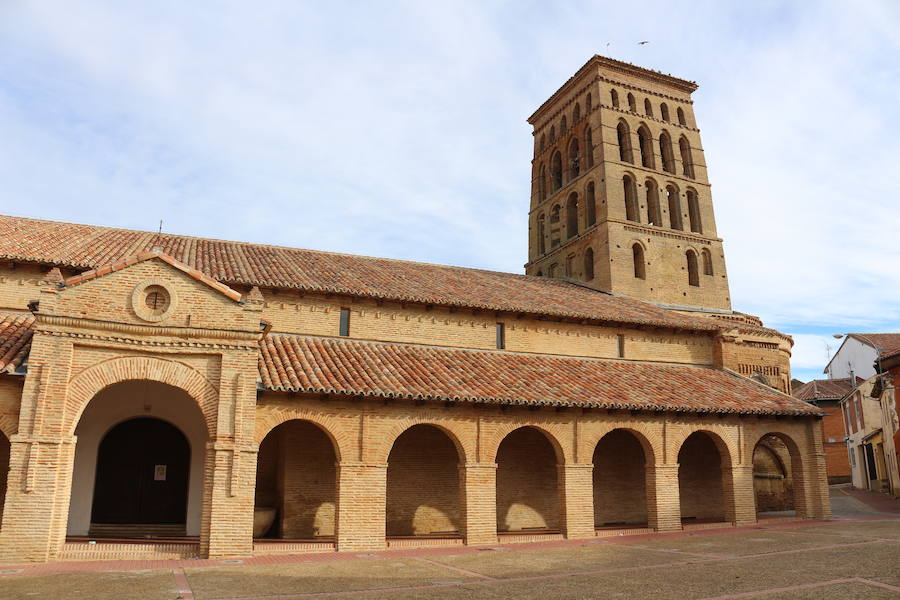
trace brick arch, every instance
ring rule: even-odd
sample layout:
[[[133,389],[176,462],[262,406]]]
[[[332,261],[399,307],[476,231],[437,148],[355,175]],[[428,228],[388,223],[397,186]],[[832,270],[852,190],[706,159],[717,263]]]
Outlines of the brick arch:
[[[389,455],[397,439],[404,433],[411,428],[418,425],[428,425],[438,429],[447,436],[456,448],[460,465],[466,464],[471,457],[476,456],[472,446],[474,441],[461,423],[443,423],[423,418],[411,418],[402,420],[389,429],[383,436],[383,441],[372,454],[372,459],[378,463],[387,463]]]
[[[12,436],[18,432],[18,414],[14,417],[6,414],[0,414],[0,434],[4,435],[9,441]]]
[[[352,448],[355,438],[349,433],[337,433],[344,429],[338,421],[330,416],[317,413],[300,408],[290,408],[283,410],[266,411],[264,415],[258,409],[256,419],[255,442],[258,446],[275,428],[290,421],[305,421],[315,426],[322,431],[331,442],[335,453],[336,461],[341,462],[346,457],[353,456]]]
[[[117,383],[134,380],[144,380],[167,384],[182,390],[195,400],[203,415],[210,439],[215,438],[218,400],[218,389],[203,375],[193,368],[180,362],[158,357],[141,356],[139,357],[117,357],[96,364],[86,369],[74,377],[69,383],[65,414],[63,418],[63,429],[72,435],[88,403],[101,391]]]
[[[662,455],[662,449],[659,445],[659,432],[653,431],[644,424],[636,423],[623,426],[607,426],[586,438],[579,452],[579,457],[592,457],[597,446],[603,438],[617,430],[622,430],[634,435],[643,448],[646,465],[653,466]]]
[[[674,440],[669,447],[668,457],[670,463],[677,463],[678,455],[685,441],[693,434],[698,432],[706,434],[711,438],[720,453],[721,461],[721,465],[723,469],[729,468],[738,461],[739,454],[733,441],[728,441],[729,436],[723,432],[710,427],[699,426],[694,428],[686,429],[683,434]]]
[[[775,436],[785,444],[790,458],[790,470],[787,469],[776,452],[771,453],[782,463],[782,467],[792,479],[794,503],[794,509],[798,515],[805,516],[814,512],[814,508],[808,505],[807,500],[811,495],[812,491],[807,489],[808,478],[806,472],[807,461],[804,460],[800,445],[796,441],[797,434],[791,434],[781,428],[771,428],[763,427],[754,429],[752,435],[746,436],[749,444],[745,454],[746,460],[749,464],[753,464],[753,458],[756,447],[766,436]]]
[[[488,460],[496,462],[496,458],[499,448],[502,443],[510,434],[519,429],[526,428],[532,428],[542,433],[549,442],[553,448],[559,465],[573,462],[564,445],[560,441],[560,437],[549,426],[527,423],[506,423],[495,430],[485,443],[482,456],[482,460]]]

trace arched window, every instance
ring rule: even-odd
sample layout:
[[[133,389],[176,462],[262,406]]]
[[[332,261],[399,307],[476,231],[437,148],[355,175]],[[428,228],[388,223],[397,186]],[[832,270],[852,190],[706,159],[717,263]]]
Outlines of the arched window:
[[[703,232],[697,192],[689,188],[686,192],[688,207],[688,212],[690,227],[690,231],[696,233],[701,233]]]
[[[644,104],[644,111],[647,116],[652,117],[653,117],[653,110],[652,105],[649,99],[645,97]]]
[[[592,248],[588,248],[585,252],[583,259],[584,262],[583,267],[584,278],[587,282],[594,278],[594,254]]]
[[[579,122],[581,118],[581,111],[580,104],[576,103],[576,104],[573,111],[573,125]]]
[[[709,249],[702,249],[701,255],[703,270],[704,275],[712,276],[713,274],[712,258]]]
[[[677,111],[677,118],[680,125],[685,126],[686,126],[686,123],[685,114],[682,108],[678,106]]]
[[[697,255],[693,250],[687,250],[686,255],[686,259],[688,275],[688,281],[689,285],[699,287],[699,279]]]
[[[580,155],[579,144],[577,138],[573,137],[570,142],[568,152],[569,180],[573,179],[580,174]]]
[[[634,163],[631,145],[631,139],[629,127],[624,120],[620,120],[617,126],[617,136],[619,147],[620,161]]]
[[[564,134],[567,130],[568,126],[567,124],[567,120],[565,116],[563,116],[561,120],[560,129],[560,135]]]
[[[632,246],[633,259],[634,277],[640,279],[646,279],[646,268],[643,248],[640,244],[636,243]]]
[[[663,131],[660,135],[659,142],[663,170],[670,173],[675,173],[675,164],[671,138],[668,132]]]
[[[623,176],[623,184],[625,201],[626,219],[631,221],[640,222],[639,210],[636,196],[635,181],[628,175]]]
[[[538,183],[538,195],[539,201],[544,201],[546,198],[546,176],[545,167],[542,163],[539,170]]]
[[[539,253],[542,255],[546,253],[546,244],[545,237],[546,231],[545,216],[543,213],[538,216],[538,225],[537,230]]]
[[[550,173],[551,177],[551,188],[554,193],[561,188],[563,184],[563,173],[562,158],[560,152],[556,150],[551,159]]]
[[[586,193],[585,207],[586,211],[586,226],[590,226],[596,224],[595,187],[593,181],[587,184]]]
[[[611,103],[614,108],[619,108],[619,100],[617,91],[615,89],[611,89],[610,91]]]
[[[670,184],[666,188],[670,225],[672,229],[681,230],[683,229],[683,225],[680,201],[679,193],[676,187]]]
[[[652,136],[648,128],[642,124],[638,130],[639,143],[640,149],[642,166],[649,168],[654,168],[654,160],[652,140]]]
[[[592,96],[589,92],[586,97],[586,113],[590,113],[592,109]]]
[[[655,181],[651,179],[645,180],[646,202],[648,217],[648,223],[660,227],[663,225],[662,220],[660,203],[659,198],[659,190]]]
[[[669,122],[670,118],[669,109],[666,103],[661,103],[660,108],[661,113],[661,117],[664,122]]]
[[[591,168],[594,166],[593,151],[592,130],[589,123],[585,129],[585,146],[584,151],[586,164],[587,168]]]
[[[542,277],[543,275],[542,270],[538,270],[535,275],[538,277]]]
[[[692,154],[689,142],[685,136],[681,136],[679,140],[679,144],[682,164],[683,168],[683,175],[691,179],[695,178]]]
[[[544,151],[546,142],[546,136],[542,133],[540,140],[539,147],[539,151],[542,152]]]
[[[568,198],[566,207],[567,225],[566,223],[567,238],[571,238],[578,234],[578,199],[577,195],[574,191]]]
[[[549,140],[551,144],[555,143],[556,139],[556,133],[555,126],[551,126],[550,132],[549,135]]]
[[[632,93],[628,93],[627,98],[629,109],[632,112],[636,112],[636,101],[634,96]]]
[[[552,224],[560,222],[560,213],[561,209],[559,205],[557,204],[552,207],[550,212],[550,216],[549,221]]]

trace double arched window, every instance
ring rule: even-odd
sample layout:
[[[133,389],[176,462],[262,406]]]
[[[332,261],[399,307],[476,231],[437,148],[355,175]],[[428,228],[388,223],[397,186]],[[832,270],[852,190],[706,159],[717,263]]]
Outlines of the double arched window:
[[[619,147],[620,160],[624,162],[632,163],[634,162],[631,144],[630,130],[625,120],[621,119],[617,126],[617,136]]]
[[[668,132],[664,131],[660,134],[659,141],[660,153],[662,161],[662,169],[667,172],[675,174],[675,163],[671,138]]]
[[[679,145],[683,170],[683,175],[691,179],[695,178],[691,148],[688,140],[685,136],[681,136],[679,140]]]
[[[688,189],[686,192],[688,207],[688,213],[690,225],[690,231],[696,233],[702,233],[703,231],[699,204],[697,192],[692,189]]]
[[[635,182],[630,175],[625,175],[623,178],[623,182],[626,219],[631,221],[640,222],[639,209],[636,194],[636,187]]]
[[[579,230],[578,223],[578,198],[576,193],[572,192],[568,198],[566,206],[566,212],[567,220],[566,225],[567,239],[574,237],[578,234]]]
[[[584,278],[587,282],[594,278],[594,253],[591,247],[586,249],[583,259],[583,268]]]
[[[595,186],[593,182],[589,182],[586,189],[585,203],[586,223],[586,227],[594,225],[596,222],[596,211],[595,190]]]
[[[654,156],[652,142],[652,136],[648,127],[643,123],[638,129],[639,144],[641,157],[641,163],[644,168],[654,168]]]
[[[550,171],[551,181],[551,188],[554,193],[561,188],[563,184],[563,171],[562,158],[560,152],[557,150],[553,155],[551,159]]]
[[[690,286],[700,287],[699,281],[698,262],[696,253],[692,250],[688,249],[686,253],[686,258],[688,277],[688,282]]]
[[[674,185],[670,184],[666,186],[667,201],[670,221],[670,228],[678,230],[683,230],[683,225],[680,200],[679,191]]]
[[[659,196],[659,191],[658,186],[655,181],[648,178],[645,182],[646,200],[648,223],[659,227],[663,226]]]
[[[646,267],[643,247],[638,243],[634,243],[632,247],[634,277],[640,279],[646,279]]]

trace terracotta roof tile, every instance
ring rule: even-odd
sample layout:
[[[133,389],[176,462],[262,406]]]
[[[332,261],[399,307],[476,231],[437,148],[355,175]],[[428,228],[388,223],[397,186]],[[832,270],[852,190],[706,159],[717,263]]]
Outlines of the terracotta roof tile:
[[[880,352],[883,352],[900,348],[900,333],[849,333],[848,336],[853,337],[870,345]]]
[[[163,253],[198,270],[223,284],[284,288],[394,300],[620,323],[640,324],[681,329],[714,331],[722,327],[710,320],[686,316],[634,299],[615,296],[559,280],[483,270],[227,241],[213,240],[13,217],[0,216],[0,258],[76,268],[95,269],[159,247]]]
[[[819,415],[817,408],[728,371],[693,366],[565,357],[493,351],[454,349],[278,334],[269,336],[262,341],[259,368],[263,385],[269,390],[522,405],[563,406],[637,410],[760,414]]]
[[[855,385],[851,383],[851,378],[833,379],[813,380],[804,384],[793,390],[793,396],[801,400],[810,401],[825,399],[840,399],[853,389],[857,385],[865,381],[857,376]]]
[[[0,311],[0,373],[7,373],[15,371],[22,363],[30,349],[30,344],[33,333],[34,316],[30,313]]]

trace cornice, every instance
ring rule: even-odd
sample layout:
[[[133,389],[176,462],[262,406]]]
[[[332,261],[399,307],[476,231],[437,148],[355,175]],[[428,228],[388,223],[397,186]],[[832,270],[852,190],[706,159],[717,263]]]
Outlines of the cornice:
[[[55,327],[72,327],[80,330],[91,329],[102,331],[109,331],[137,337],[152,337],[157,338],[163,336],[181,338],[216,339],[242,341],[257,343],[258,332],[220,329],[203,329],[191,327],[182,327],[141,325],[66,316],[36,313],[35,331],[45,333],[60,331]]]
[[[37,329],[36,333],[53,337],[60,337],[80,339],[123,345],[163,348],[198,348],[218,350],[250,350],[258,352],[258,344],[226,344],[222,343],[165,341],[108,336],[90,333],[66,331],[47,329]]]

